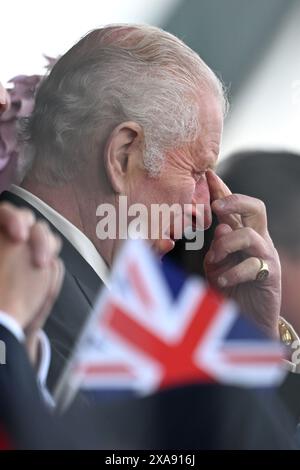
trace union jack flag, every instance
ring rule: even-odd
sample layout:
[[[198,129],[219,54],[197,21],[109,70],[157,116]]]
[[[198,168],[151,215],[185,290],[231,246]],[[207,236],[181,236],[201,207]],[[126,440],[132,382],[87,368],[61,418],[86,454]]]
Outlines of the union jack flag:
[[[282,366],[283,349],[279,343],[266,337],[250,323],[233,302],[224,299],[196,277],[186,278],[180,270],[173,266],[159,262],[144,242],[136,240],[127,242],[112,273],[110,289],[101,293],[93,314],[84,331],[72,364],[69,379],[74,387],[89,390],[130,390],[143,394],[167,387],[198,382],[217,382],[234,385],[255,387],[262,386],[272,386],[280,382],[284,377],[285,372]]]

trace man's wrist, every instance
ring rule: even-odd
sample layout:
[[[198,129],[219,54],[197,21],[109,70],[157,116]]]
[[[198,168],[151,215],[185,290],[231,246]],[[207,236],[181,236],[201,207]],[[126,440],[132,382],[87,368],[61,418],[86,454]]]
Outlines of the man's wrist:
[[[0,311],[15,321],[23,331],[26,324],[26,310],[24,305],[20,298],[16,295],[12,295],[11,293],[6,293],[1,290],[0,293]]]

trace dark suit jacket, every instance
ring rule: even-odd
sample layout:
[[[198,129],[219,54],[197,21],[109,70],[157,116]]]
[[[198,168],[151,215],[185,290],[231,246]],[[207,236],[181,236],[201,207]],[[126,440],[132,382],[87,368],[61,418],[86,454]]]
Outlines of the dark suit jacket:
[[[11,448],[33,449],[43,449],[68,447],[73,448],[77,447],[72,443],[72,439],[69,432],[65,430],[59,418],[52,415],[42,401],[39,391],[37,387],[33,371],[23,347],[19,342],[10,332],[0,325],[0,340],[5,343],[6,351],[6,364],[0,364],[0,424],[9,438]]]
[[[48,384],[49,390],[53,393],[63,371],[67,361],[71,354],[79,334],[87,317],[91,310],[94,301],[102,285],[102,281],[95,272],[66,238],[61,235],[51,223],[49,223],[52,229],[61,236],[63,243],[61,257],[64,262],[66,271],[62,289],[45,326],[45,331],[49,338],[51,345],[51,362],[48,379]],[[31,209],[35,214],[38,219],[46,219],[43,215],[24,200],[9,192],[4,192],[0,197],[0,201],[7,201],[19,207],[26,207]]]

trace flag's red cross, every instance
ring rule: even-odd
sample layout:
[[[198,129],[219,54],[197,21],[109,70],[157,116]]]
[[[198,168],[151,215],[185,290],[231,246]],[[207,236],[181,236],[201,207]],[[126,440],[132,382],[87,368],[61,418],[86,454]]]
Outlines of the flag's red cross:
[[[149,311],[154,308],[153,301],[150,294],[147,289],[143,281],[142,274],[140,271],[138,263],[134,261],[128,261],[128,276],[131,281],[132,286],[135,288],[135,292],[138,296],[142,302],[145,308]]]
[[[195,349],[209,328],[211,322],[220,306],[223,301],[219,295],[209,289],[197,304],[185,331],[180,340],[174,343],[167,343],[145,327],[129,316],[125,309],[118,306],[111,300],[109,305],[105,309],[104,314],[100,316],[101,327],[105,326],[110,330],[117,334],[152,359],[159,363],[163,370],[163,374],[160,385],[161,388],[180,383],[203,382],[213,382],[213,376],[203,367],[196,365],[193,359]]]

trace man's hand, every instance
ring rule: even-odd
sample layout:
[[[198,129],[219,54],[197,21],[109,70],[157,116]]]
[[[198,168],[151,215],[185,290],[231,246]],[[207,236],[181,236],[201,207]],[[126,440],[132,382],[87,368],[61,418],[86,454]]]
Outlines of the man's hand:
[[[212,209],[216,214],[220,223],[216,228],[212,244],[205,258],[205,269],[208,280],[212,285],[237,301],[243,311],[251,316],[255,323],[267,334],[273,337],[278,337],[278,323],[281,301],[281,269],[278,254],[268,233],[266,212],[264,204],[255,198],[237,194],[232,194],[223,181],[213,171],[207,171],[207,178],[210,190],[212,205]],[[269,275],[264,281],[256,281],[256,277],[260,267],[260,258],[267,263],[270,271]]]
[[[26,338],[26,343],[29,354],[33,363],[36,363],[38,352],[38,330],[43,326],[61,287],[64,273],[64,267],[58,256],[61,246],[60,238],[51,232],[47,223],[43,221],[36,223],[34,215],[29,209],[18,209],[7,203],[2,203],[0,207],[0,308],[15,319],[24,331]]]
[[[0,309],[10,315],[15,319],[24,331],[32,333],[36,328],[41,326],[49,309],[54,301],[61,285],[63,274],[63,268],[62,263],[57,257],[58,251],[60,247],[49,232],[46,239],[52,243],[52,255],[47,265],[43,267],[37,267],[32,264],[31,255],[30,238],[28,242],[22,242],[16,243],[12,241],[5,235],[0,232]],[[45,232],[47,229],[38,222],[32,229],[32,238],[35,232]]]
[[[47,265],[53,254],[53,248],[52,243],[48,243],[49,230],[42,225],[38,224],[38,229],[32,230],[36,222],[33,212],[28,209],[22,208],[20,209],[6,202],[0,203],[0,232],[6,235],[11,241],[18,242],[30,242],[32,263],[37,267],[43,267]],[[60,242],[59,238],[52,234],[50,240],[51,242],[54,237],[56,239],[55,243],[60,247]]]

